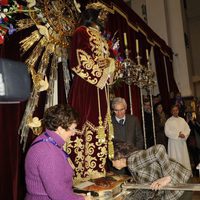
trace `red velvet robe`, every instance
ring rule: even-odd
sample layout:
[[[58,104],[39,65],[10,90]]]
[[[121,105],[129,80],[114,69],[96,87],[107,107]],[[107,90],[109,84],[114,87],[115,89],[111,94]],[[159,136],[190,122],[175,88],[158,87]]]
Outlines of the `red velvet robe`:
[[[79,123],[77,128],[82,132],[83,136],[80,136],[81,140],[80,143],[86,145],[82,148],[74,147],[77,144],[75,143],[70,146],[76,150],[71,150],[80,153],[76,155],[75,164],[76,175],[83,178],[95,178],[105,175],[105,166],[107,155],[108,130],[107,115],[107,102],[105,92],[105,87],[109,78],[109,74],[113,75],[115,68],[115,60],[109,57],[109,48],[106,40],[102,37],[100,32],[93,28],[89,28],[82,26],[76,29],[73,35],[70,56],[70,66],[74,73],[73,81],[69,95],[69,104],[79,113],[80,117]],[[101,115],[106,135],[106,140],[104,144],[99,144],[97,137],[97,129],[99,125],[99,114],[97,88],[99,88],[100,104]],[[103,68],[98,65],[97,60],[100,58],[108,58],[110,62],[110,65]],[[82,167],[82,163],[86,164]],[[84,159],[82,156],[84,153]]]
[[[98,109],[97,88],[100,88],[100,105],[102,118],[104,121],[107,110],[107,105],[104,88],[107,82],[109,73],[107,68],[103,69],[99,67],[96,61],[99,57],[109,57],[109,52],[108,45],[106,41],[100,34],[100,32],[92,28],[87,28],[84,26],[80,26],[75,32],[73,36],[71,49],[70,62],[70,67],[75,73],[73,80],[69,97],[69,102],[74,109],[80,114],[80,119],[78,127],[80,130],[86,122],[92,123],[95,127],[98,126],[98,118],[99,116]]]

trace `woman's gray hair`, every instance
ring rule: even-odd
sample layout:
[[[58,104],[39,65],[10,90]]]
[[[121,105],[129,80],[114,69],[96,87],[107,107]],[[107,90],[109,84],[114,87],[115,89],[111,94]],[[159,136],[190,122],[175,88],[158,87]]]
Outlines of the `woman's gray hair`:
[[[112,102],[112,109],[114,110],[116,105],[122,103],[124,106],[126,110],[127,108],[127,104],[124,98],[120,97],[117,97],[113,99]]]

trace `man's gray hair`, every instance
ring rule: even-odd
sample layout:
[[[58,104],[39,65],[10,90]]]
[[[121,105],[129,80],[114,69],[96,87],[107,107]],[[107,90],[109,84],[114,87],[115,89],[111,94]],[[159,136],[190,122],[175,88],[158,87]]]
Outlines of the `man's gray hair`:
[[[121,97],[117,97],[113,99],[112,102],[112,109],[115,109],[115,106],[118,104],[122,103],[124,106],[126,110],[127,108],[127,104],[125,99]]]

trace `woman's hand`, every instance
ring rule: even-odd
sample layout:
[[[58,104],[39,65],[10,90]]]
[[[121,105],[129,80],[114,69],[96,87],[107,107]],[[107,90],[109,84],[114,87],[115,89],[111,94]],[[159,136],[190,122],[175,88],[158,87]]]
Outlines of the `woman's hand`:
[[[112,161],[113,167],[114,167],[119,170],[120,170],[125,167],[127,166],[126,161],[126,159],[124,158],[122,158],[118,160],[114,160]]]
[[[84,200],[94,200],[93,196],[92,196],[89,194],[85,195],[87,194],[80,193],[79,195],[83,196],[84,198]]]
[[[171,177],[169,176],[168,176],[158,179],[152,183],[150,187],[151,187],[151,189],[156,191],[157,190],[161,189],[162,188],[168,184],[170,183],[171,179]]]
[[[94,200],[93,196],[89,195],[90,196],[85,195],[87,196],[84,196],[85,200]]]

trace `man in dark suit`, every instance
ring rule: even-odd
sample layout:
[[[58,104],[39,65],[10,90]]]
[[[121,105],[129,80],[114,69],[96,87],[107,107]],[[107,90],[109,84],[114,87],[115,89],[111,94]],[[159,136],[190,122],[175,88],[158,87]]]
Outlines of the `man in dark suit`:
[[[137,117],[133,115],[127,114],[126,113],[127,108],[127,104],[124,98],[118,97],[116,98],[114,98],[112,102],[112,108],[114,112],[114,114],[112,117],[112,121],[114,128],[114,135],[116,140],[118,140],[126,142],[133,145],[138,149],[143,149],[144,144],[143,141],[143,136],[141,126]]]
[[[112,108],[114,112],[114,114],[112,117],[112,121],[114,129],[114,140],[128,143],[132,145],[137,149],[143,149],[144,144],[143,141],[143,136],[141,126],[137,117],[133,115],[127,114],[126,113],[127,108],[127,104],[124,98],[118,97],[117,97],[113,99],[112,104]],[[129,169],[125,168],[124,168],[120,170],[116,170],[109,161],[108,164],[109,170],[117,174],[123,174],[130,175]]]

